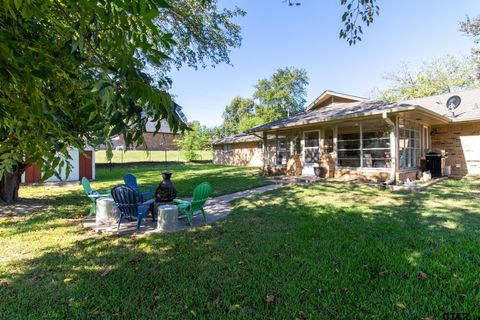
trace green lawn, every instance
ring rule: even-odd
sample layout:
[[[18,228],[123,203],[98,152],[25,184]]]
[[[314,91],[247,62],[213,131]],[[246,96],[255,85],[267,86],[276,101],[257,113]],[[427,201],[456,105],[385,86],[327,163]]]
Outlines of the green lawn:
[[[125,152],[121,151],[113,151],[112,163],[144,162],[162,162],[166,161],[173,162],[185,162],[185,159],[181,151],[174,150],[165,152],[163,151],[152,151],[148,152],[139,150],[129,150]],[[95,151],[95,159],[96,163],[108,163],[105,150]],[[199,156],[199,160],[206,161],[212,160],[212,151],[204,150],[197,152]]]
[[[159,234],[135,238],[124,238],[102,235],[83,230],[75,218],[79,212],[87,212],[88,201],[79,201],[74,191],[59,191],[51,209],[15,218],[0,224],[0,319],[64,319],[87,318],[110,319],[296,319],[443,319],[443,312],[469,312],[473,319],[480,316],[480,182],[446,181],[420,193],[393,193],[374,186],[334,183],[290,187],[237,201],[232,215],[214,225],[177,233]],[[26,188],[21,195],[42,195]],[[98,176],[112,179],[105,172]]]
[[[96,177],[98,181],[92,183],[93,189],[109,189],[118,184],[123,182],[123,177],[128,173],[136,174],[138,185],[152,185],[156,188],[162,180],[162,171],[173,171],[172,180],[177,190],[177,195],[181,197],[187,196],[191,196],[194,188],[202,182],[207,181],[213,186],[213,196],[217,196],[236,192],[267,184],[265,177],[259,175],[259,168],[246,167],[224,166],[208,164],[179,163],[155,164],[138,164],[130,164],[116,165],[111,168],[108,166],[103,166],[96,171]]]

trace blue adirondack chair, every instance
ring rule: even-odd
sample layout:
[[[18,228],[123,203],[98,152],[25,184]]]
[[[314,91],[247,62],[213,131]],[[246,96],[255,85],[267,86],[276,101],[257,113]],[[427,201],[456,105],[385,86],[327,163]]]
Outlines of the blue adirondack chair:
[[[115,187],[111,190],[111,194],[113,199],[117,206],[120,212],[118,223],[117,230],[118,231],[123,218],[131,220],[135,218],[137,219],[137,232],[140,228],[140,226],[144,216],[148,214],[151,205],[154,201],[154,199],[144,202],[138,202],[139,197],[137,192],[129,186],[125,185],[120,185]]]
[[[136,176],[132,174],[129,174],[125,175],[124,180],[125,184],[133,189],[138,193],[140,202],[144,202],[146,197],[147,198],[153,198],[154,196],[154,187],[152,186],[146,186],[144,187],[148,189],[148,191],[144,191],[142,192],[139,186],[138,187]]]

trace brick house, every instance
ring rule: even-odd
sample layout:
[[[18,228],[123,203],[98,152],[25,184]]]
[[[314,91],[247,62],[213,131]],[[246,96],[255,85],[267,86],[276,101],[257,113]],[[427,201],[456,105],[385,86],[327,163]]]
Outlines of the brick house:
[[[146,131],[143,136],[144,140],[144,144],[130,146],[137,150],[170,150],[178,150],[179,146],[177,145],[176,140],[181,138],[181,134],[172,132],[170,127],[164,118],[161,122],[161,126],[159,131],[154,135],[156,122],[151,121],[147,122],[146,127]],[[124,146],[125,144],[124,138],[121,134],[118,138],[118,144]]]
[[[480,96],[480,88],[393,103],[378,101],[370,101],[363,98],[331,91],[325,91],[300,114],[261,125],[252,129],[240,139],[233,137],[213,141],[214,163],[261,166],[265,171],[276,173],[289,173],[293,172],[297,175],[313,175],[316,167],[321,167],[329,176],[347,180],[359,178],[380,181],[391,179],[402,181],[408,178],[415,178],[425,165],[428,152],[437,149],[445,151],[447,155],[443,168],[445,173],[458,177],[470,174],[480,174]],[[289,170],[292,165],[297,166],[296,170]],[[447,101],[450,101],[451,110],[447,108]],[[454,109],[452,103],[458,105]]]
[[[258,136],[242,133],[229,137],[218,139],[210,143],[213,151],[213,157],[212,159],[214,164],[234,165],[245,166],[256,166],[261,167],[263,163],[262,143],[262,139]],[[275,136],[269,136],[270,140],[275,139]]]
[[[159,123],[151,120],[146,123],[146,131],[143,136],[144,140],[144,144],[131,146],[126,146],[138,150],[159,150],[163,151],[167,150],[179,150],[179,147],[175,140],[182,138],[181,133],[173,133],[166,119],[162,119],[160,122],[160,128],[155,134],[157,123]],[[174,104],[174,111],[182,123],[187,124],[188,120],[182,110],[182,107],[175,103]],[[125,146],[125,142],[124,137],[121,135],[119,136],[112,137],[112,142],[114,142],[114,147],[119,146]]]

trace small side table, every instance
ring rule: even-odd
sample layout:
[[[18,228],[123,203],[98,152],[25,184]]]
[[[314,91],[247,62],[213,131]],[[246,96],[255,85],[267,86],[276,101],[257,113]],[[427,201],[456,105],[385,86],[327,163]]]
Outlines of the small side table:
[[[173,231],[177,229],[178,225],[178,210],[177,206],[173,205],[158,205],[157,225],[157,229],[161,231]]]
[[[96,200],[97,201],[96,210],[96,225],[108,225],[115,221],[118,217],[118,209],[113,199],[105,197],[101,197]]]

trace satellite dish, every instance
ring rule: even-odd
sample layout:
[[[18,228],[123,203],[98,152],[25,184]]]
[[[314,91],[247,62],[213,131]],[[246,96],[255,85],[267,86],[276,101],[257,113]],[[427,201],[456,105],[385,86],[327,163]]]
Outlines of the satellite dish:
[[[453,111],[455,109],[459,106],[461,102],[461,98],[457,95],[453,95],[455,96],[452,96],[448,99],[446,104],[447,108],[449,111]]]

